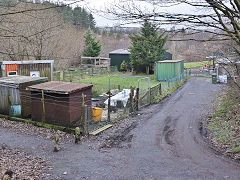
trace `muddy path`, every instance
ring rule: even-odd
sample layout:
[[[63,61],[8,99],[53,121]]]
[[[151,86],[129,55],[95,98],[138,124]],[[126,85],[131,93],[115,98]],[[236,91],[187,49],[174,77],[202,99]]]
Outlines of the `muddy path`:
[[[199,125],[201,121],[211,109],[211,104],[214,99],[222,90],[222,85],[211,85],[211,79],[203,78],[190,78],[186,84],[171,96],[167,98],[162,102],[142,110],[134,117],[129,118],[113,128],[96,137],[92,137],[78,145],[74,145],[70,143],[62,145],[61,151],[55,154],[51,151],[53,144],[51,141],[43,140],[41,138],[19,134],[16,135],[6,129],[0,128],[0,142],[13,146],[21,146],[22,149],[39,156],[45,156],[51,161],[51,165],[55,168],[50,172],[57,175],[62,179],[96,179],[100,180],[115,179],[164,179],[169,180],[174,179],[195,179],[214,179],[219,180],[223,179],[240,180],[240,164],[220,155],[211,149],[210,145],[204,140],[199,129]],[[7,137],[15,139],[12,143],[7,142]],[[68,172],[64,176],[63,172]],[[7,135],[3,137],[3,133]],[[22,139],[21,143],[18,142]]]

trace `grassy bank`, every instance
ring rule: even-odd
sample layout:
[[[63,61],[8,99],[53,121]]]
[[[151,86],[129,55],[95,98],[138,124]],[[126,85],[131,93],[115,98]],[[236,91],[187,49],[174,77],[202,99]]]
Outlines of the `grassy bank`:
[[[229,153],[234,153],[232,154],[240,153],[240,98],[236,95],[237,93],[230,90],[226,92],[226,93],[221,99],[220,105],[217,108],[214,113],[210,116],[210,120],[208,125],[208,129],[210,130],[212,141],[216,144],[214,145],[219,146],[224,150]]]
[[[208,63],[212,64],[214,62],[210,61],[202,61],[198,62],[185,62],[184,65],[185,68],[198,68],[202,67],[206,64],[210,64]]]

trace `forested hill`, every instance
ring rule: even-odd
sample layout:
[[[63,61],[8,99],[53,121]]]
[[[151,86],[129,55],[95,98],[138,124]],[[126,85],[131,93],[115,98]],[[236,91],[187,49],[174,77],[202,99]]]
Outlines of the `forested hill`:
[[[59,15],[63,16],[64,20],[74,25],[79,28],[84,29],[85,29],[89,28],[94,30],[96,28],[95,25],[96,24],[94,19],[93,15],[85,10],[84,8],[80,7],[76,7],[72,9],[71,7],[67,5],[61,4],[62,5],[57,5],[57,11],[61,14]]]
[[[0,0],[0,3],[1,7],[5,7],[5,9],[8,9],[8,7],[12,7],[16,6],[20,3],[22,2],[29,3],[33,3],[33,4],[41,6],[41,5],[46,6],[50,6],[54,7],[51,9],[56,9],[58,13],[62,16],[66,23],[69,23],[74,25],[78,28],[82,29],[86,29],[89,28],[93,30],[97,27],[95,27],[96,24],[93,15],[85,9],[81,7],[76,6],[78,7],[73,8],[68,5],[61,3],[56,3],[44,1],[42,2],[37,0],[33,1],[28,1],[10,0]]]

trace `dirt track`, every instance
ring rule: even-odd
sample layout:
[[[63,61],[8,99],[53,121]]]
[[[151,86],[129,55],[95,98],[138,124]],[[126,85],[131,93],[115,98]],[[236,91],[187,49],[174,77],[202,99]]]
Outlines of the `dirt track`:
[[[0,127],[0,142],[17,147],[21,145],[22,149],[37,155],[45,156],[52,161],[52,165],[55,167],[53,173],[65,179],[133,179],[164,179],[169,180],[174,179],[214,179],[218,180],[225,179],[229,179],[236,180],[240,179],[240,164],[219,155],[211,149],[201,136],[199,128],[199,124],[201,120],[210,110],[212,100],[214,99],[221,90],[221,86],[211,84],[210,79],[202,78],[191,78],[182,88],[161,103],[140,111],[138,116],[129,119],[126,123],[127,129],[122,122],[116,129],[111,129],[96,138],[90,138],[89,142],[84,142],[78,145],[64,144],[61,151],[57,153],[52,153],[52,149],[53,143],[38,137],[34,137],[18,134],[15,137],[13,142],[9,143],[8,138],[13,136],[14,133]],[[23,139],[22,143],[18,142],[15,138]],[[67,175],[61,174],[66,171]],[[38,145],[42,143],[42,146]]]

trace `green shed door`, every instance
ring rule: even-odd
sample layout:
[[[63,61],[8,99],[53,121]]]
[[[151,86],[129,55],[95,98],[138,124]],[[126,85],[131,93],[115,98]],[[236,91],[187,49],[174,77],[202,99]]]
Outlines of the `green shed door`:
[[[109,54],[109,58],[111,58],[110,66],[117,66],[118,70],[120,70],[121,63],[125,60],[126,64],[128,64],[128,68],[130,68],[130,56],[127,54]]]

